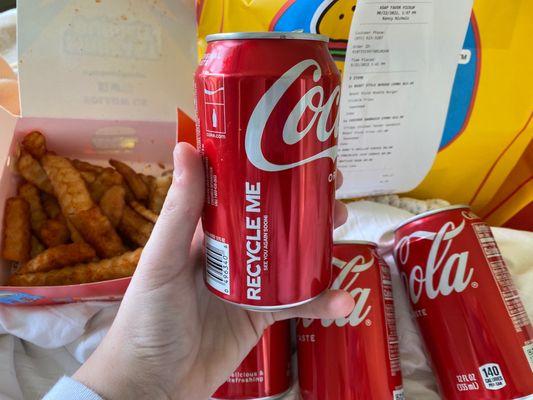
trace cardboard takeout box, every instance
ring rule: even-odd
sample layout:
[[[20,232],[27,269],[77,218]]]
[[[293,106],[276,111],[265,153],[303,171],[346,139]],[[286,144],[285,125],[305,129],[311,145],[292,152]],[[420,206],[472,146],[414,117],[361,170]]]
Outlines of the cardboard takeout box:
[[[180,108],[191,116],[193,112],[192,78],[196,62],[194,8],[170,0],[151,2],[133,2],[118,0],[111,2],[89,2],[77,0],[58,5],[54,4],[35,5],[34,1],[22,0],[18,2],[18,39],[21,116],[15,116],[0,108],[0,227],[6,199],[16,193],[18,181],[15,165],[19,143],[23,135],[33,130],[39,130],[45,134],[49,148],[59,154],[103,164],[111,157],[125,161],[142,172],[158,174],[162,171],[160,164],[170,168],[176,135],[176,107]],[[64,303],[88,300],[116,300],[122,297],[131,279],[125,278],[110,281],[68,286],[40,287],[16,287],[0,286],[0,303],[16,305]],[[0,284],[7,281],[12,264],[0,259]]]

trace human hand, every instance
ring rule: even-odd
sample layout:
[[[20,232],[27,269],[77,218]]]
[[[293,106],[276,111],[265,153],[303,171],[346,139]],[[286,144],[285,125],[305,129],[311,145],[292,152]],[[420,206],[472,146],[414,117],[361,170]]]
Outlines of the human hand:
[[[123,300],[115,320],[105,338],[92,355],[73,377],[109,400],[122,399],[207,399],[231,374],[258,341],[266,327],[277,321],[296,317],[319,318],[336,318],[348,315],[354,306],[353,299],[344,291],[329,291],[308,304],[276,312],[257,313],[248,311],[222,301],[210,294],[203,281],[202,245],[203,235],[198,223],[202,211],[204,195],[204,177],[201,159],[192,146],[178,143],[174,152],[174,178],[162,211]],[[338,201],[335,207],[335,222],[337,227],[347,219],[346,207]]]

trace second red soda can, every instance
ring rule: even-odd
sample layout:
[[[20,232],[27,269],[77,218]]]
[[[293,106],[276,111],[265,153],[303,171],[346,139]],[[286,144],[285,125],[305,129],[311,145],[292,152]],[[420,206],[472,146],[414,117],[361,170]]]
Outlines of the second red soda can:
[[[291,373],[290,324],[288,320],[275,323],[266,330],[256,346],[250,352],[237,369],[219,389],[212,396],[213,400],[261,400],[281,398],[291,387]]]
[[[402,382],[392,289],[391,276],[389,268],[376,253],[376,245],[368,242],[338,242],[334,244],[333,257],[334,280],[330,288],[346,290],[354,299],[356,304],[354,310],[348,317],[335,320],[315,320],[305,319],[299,320],[297,325],[299,382],[302,400],[404,400]]]
[[[203,221],[206,251],[206,282],[210,290],[224,300],[255,310],[272,310],[294,306],[311,300],[326,290],[330,283],[334,196],[337,147],[337,123],[340,94],[340,75],[328,51],[326,38],[319,35],[295,33],[268,32],[208,35],[208,47],[195,76],[197,117],[197,143],[205,164],[206,192]]]
[[[533,329],[489,227],[465,206],[453,206],[448,208],[423,214],[405,222],[395,230],[395,257],[410,298],[411,305],[435,371],[442,397],[448,400],[470,400],[487,399],[500,400],[521,399],[533,394]]]

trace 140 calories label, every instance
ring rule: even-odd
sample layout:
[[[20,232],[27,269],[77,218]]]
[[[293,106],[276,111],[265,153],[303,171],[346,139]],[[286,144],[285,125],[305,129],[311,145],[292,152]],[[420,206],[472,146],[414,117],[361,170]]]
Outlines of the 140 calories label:
[[[498,364],[494,363],[489,363],[480,367],[479,369],[485,388],[489,390],[498,390],[506,386],[506,382],[504,378],[500,368]]]

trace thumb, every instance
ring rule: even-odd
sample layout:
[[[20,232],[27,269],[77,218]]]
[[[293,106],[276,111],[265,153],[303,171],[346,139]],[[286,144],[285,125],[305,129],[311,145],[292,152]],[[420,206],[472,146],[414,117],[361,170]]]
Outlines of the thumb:
[[[137,269],[140,274],[159,277],[165,281],[181,271],[188,264],[191,242],[202,211],[204,196],[204,174],[201,159],[195,148],[186,143],[178,143],[174,150],[174,169],[173,180],[159,217],[150,237],[144,249]]]

